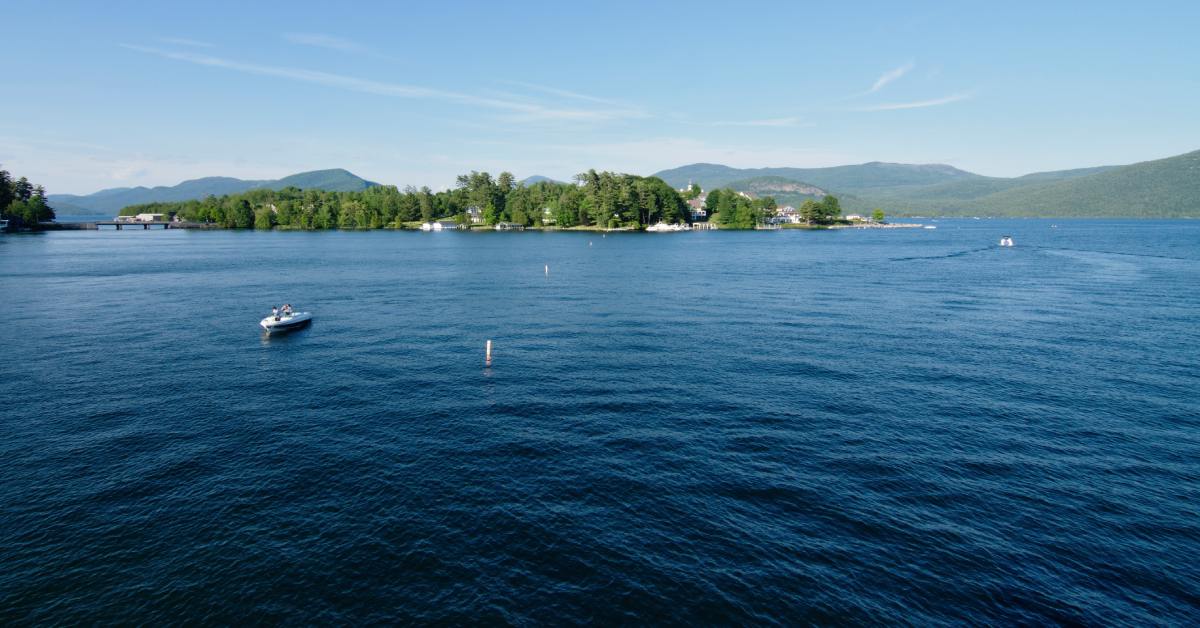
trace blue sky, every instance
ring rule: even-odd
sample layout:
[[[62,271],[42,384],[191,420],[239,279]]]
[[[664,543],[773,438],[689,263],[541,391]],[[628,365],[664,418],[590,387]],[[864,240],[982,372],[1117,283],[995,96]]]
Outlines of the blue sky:
[[[590,167],[643,174],[700,160],[738,166],[823,166],[872,161],[943,163],[994,176],[1153,159],[1200,149],[1200,3],[1017,2],[875,3],[642,3],[604,2],[371,4],[363,3],[59,3],[4,2],[0,46],[7,78],[0,90],[0,165],[46,185],[52,193],[85,193],[108,187],[169,184],[209,174],[264,179],[318,168],[343,167],[374,181],[448,187],[456,174],[474,169],[566,177]]]

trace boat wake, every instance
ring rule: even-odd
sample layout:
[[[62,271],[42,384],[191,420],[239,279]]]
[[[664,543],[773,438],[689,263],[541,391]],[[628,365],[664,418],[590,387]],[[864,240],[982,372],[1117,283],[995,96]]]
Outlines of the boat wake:
[[[936,259],[945,259],[961,257],[994,249],[996,247],[988,246],[978,248],[948,253],[947,254],[927,256],[917,256],[892,258],[888,261],[910,261]]]

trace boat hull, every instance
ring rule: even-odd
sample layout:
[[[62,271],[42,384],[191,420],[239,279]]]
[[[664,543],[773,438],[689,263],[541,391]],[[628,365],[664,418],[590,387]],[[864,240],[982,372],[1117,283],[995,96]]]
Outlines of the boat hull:
[[[266,317],[260,321],[260,326],[269,333],[281,333],[301,328],[306,326],[311,322],[312,318],[311,314],[304,312],[295,314],[289,317],[281,317],[277,320],[273,317]]]

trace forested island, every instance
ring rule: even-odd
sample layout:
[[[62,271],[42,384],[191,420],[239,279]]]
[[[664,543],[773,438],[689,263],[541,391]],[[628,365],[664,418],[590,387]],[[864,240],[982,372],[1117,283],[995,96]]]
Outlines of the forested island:
[[[121,215],[174,214],[179,220],[216,224],[227,228],[346,229],[414,228],[418,223],[447,218],[463,225],[495,225],[501,223],[534,227],[611,229],[616,228],[639,228],[658,223],[687,223],[697,219],[686,201],[699,194],[699,187],[681,193],[659,178],[590,170],[575,177],[574,184],[543,180],[526,185],[516,182],[512,173],[504,172],[495,177],[483,171],[458,176],[454,189],[436,192],[427,187],[373,186],[362,190],[336,192],[290,187],[279,190],[261,189],[195,200],[143,204],[122,208]],[[724,228],[754,228],[776,212],[774,198],[749,198],[731,190],[714,190],[706,196],[704,218]],[[813,216],[822,222],[828,214],[817,212]]]
[[[56,215],[47,202],[45,189],[40,185],[33,184],[24,176],[14,180],[6,170],[0,169],[0,219],[7,220],[10,229],[21,228],[36,228],[40,222],[53,220]]]

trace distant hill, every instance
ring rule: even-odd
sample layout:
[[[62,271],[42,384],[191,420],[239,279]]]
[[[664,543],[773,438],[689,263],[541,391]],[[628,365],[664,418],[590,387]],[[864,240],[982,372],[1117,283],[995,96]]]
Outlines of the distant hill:
[[[654,175],[676,188],[683,188],[690,182],[695,182],[705,189],[724,187],[735,181],[765,177],[779,177],[798,182],[805,182],[833,192],[858,194],[878,189],[929,185],[985,177],[942,164],[902,164],[878,162],[870,162],[865,164],[819,168],[761,168],[739,169],[717,164],[700,163],[658,172]]]
[[[521,185],[529,186],[539,182],[563,183],[557,180],[541,175],[533,175],[520,181]]]
[[[749,192],[761,197],[766,196],[772,196],[781,204],[797,205],[808,199],[819,200],[827,195],[826,191],[810,184],[778,176],[764,176],[730,182],[724,186],[740,192]]]
[[[244,180],[227,177],[209,177],[185,181],[175,186],[120,188],[107,189],[88,195],[53,194],[48,196],[48,201],[57,213],[65,215],[114,214],[122,208],[130,205],[154,202],[191,200],[204,198],[210,195],[232,194],[260,188],[279,189],[292,186],[304,189],[319,189],[329,191],[352,191],[361,190],[378,184],[361,178],[343,169],[328,169],[301,173],[275,180]]]
[[[1091,174],[1015,188],[978,198],[978,208],[989,215],[1051,216],[1200,217],[1200,150],[1183,155],[1107,169]]]
[[[878,207],[893,215],[931,215],[1169,217],[1200,217],[1200,151],[1173,157],[1123,166],[1108,166],[1034,173],[1012,178],[988,177],[937,164],[925,165],[874,163],[826,168],[772,168],[738,169],[716,164],[693,164],[655,174],[678,188],[693,180],[706,189],[726,187],[772,196],[782,203],[802,202],[804,196],[791,186],[809,186],[839,197],[846,212],[862,212]]]

